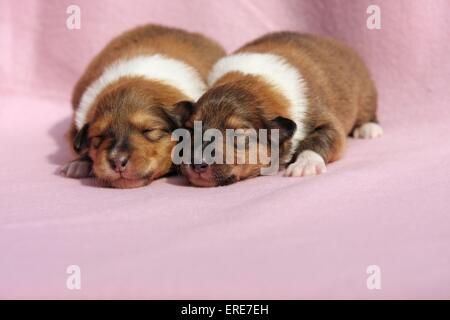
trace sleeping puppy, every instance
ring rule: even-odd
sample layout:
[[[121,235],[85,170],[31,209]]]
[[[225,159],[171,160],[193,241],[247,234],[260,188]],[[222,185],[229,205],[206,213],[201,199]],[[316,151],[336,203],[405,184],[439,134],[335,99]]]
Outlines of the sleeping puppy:
[[[114,39],[94,58],[75,87],[72,100],[74,115],[72,127],[69,137],[79,158],[62,167],[61,173],[67,177],[82,178],[92,174],[106,185],[119,188],[130,188],[143,186],[173,170],[171,158],[171,150],[174,144],[171,140],[171,132],[183,123],[184,104],[176,104],[182,100],[195,101],[205,92],[207,75],[216,61],[225,55],[224,50],[215,42],[199,34],[155,25],[146,25],[127,32]]]
[[[326,164],[339,159],[342,155],[347,135],[351,134],[355,137],[366,139],[378,137],[382,134],[382,129],[377,123],[376,111],[377,107],[377,94],[376,89],[367,69],[362,61],[352,49],[334,40],[311,35],[288,32],[279,32],[264,36],[247,44],[232,55],[223,58],[217,62],[209,76],[210,89],[192,106],[194,113],[185,126],[190,127],[196,121],[201,121],[203,128],[216,128],[223,132],[227,129],[278,129],[279,164],[287,165],[286,176],[295,177],[318,175],[326,171]],[[228,184],[244,179],[260,175],[262,167],[268,166],[259,160],[255,163],[233,164],[208,163],[184,164],[180,170],[194,186],[216,186]],[[262,142],[257,141],[259,149]]]

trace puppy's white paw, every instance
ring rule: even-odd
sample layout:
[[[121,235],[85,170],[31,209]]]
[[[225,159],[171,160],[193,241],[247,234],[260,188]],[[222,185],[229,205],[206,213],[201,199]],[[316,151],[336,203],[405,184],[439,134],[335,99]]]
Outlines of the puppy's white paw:
[[[364,139],[371,139],[380,137],[383,135],[383,131],[382,127],[378,124],[373,122],[369,122],[364,124],[359,127],[354,129],[353,133],[353,137],[355,138]]]
[[[92,176],[92,164],[90,161],[82,160],[78,159],[70,162],[62,167],[60,170],[60,174],[66,177],[78,179],[84,178]]]
[[[322,157],[317,153],[313,151],[309,150],[305,150],[299,154],[295,162],[289,165],[285,173],[285,176],[292,177],[312,176],[321,174],[326,172],[326,166],[324,161]]]

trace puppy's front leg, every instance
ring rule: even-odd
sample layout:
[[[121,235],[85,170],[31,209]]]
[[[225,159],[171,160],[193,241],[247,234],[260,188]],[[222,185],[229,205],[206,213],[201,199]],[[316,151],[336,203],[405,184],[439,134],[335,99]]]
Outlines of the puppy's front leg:
[[[288,166],[285,175],[292,177],[311,176],[320,174],[326,172],[326,164],[339,159],[344,148],[346,135],[343,130],[335,120],[331,119],[316,125],[309,135],[300,143],[294,156],[296,160]]]
[[[61,168],[60,173],[62,175],[69,178],[81,179],[82,178],[92,177],[93,176],[92,169],[92,160],[87,156],[83,156],[79,158],[68,163]]]

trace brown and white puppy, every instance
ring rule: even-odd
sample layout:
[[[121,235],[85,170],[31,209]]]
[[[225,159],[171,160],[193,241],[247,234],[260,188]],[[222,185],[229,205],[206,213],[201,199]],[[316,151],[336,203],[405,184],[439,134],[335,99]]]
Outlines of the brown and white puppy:
[[[171,151],[174,144],[171,140],[171,132],[182,124],[183,104],[176,104],[182,100],[195,101],[206,91],[206,82],[209,71],[216,61],[226,54],[218,44],[202,35],[156,25],[146,25],[127,32],[112,40],[91,62],[75,87],[72,100],[74,111],[73,124],[69,136],[79,157],[62,168],[62,174],[69,177],[82,178],[92,174],[108,186],[123,188],[141,187],[172,171]]]
[[[187,126],[191,125],[195,121],[201,121],[204,128],[216,128],[222,131],[241,128],[268,129],[280,129],[280,149],[279,158],[281,163],[288,165],[285,175],[295,177],[316,175],[326,171],[326,164],[340,158],[343,152],[347,135],[352,134],[357,138],[374,138],[382,135],[382,129],[377,123],[376,113],[377,105],[377,93],[368,71],[363,62],[352,49],[334,40],[312,35],[289,32],[280,32],[266,35],[247,44],[232,55],[223,58],[217,62],[209,76],[210,88],[193,107],[195,111]],[[182,165],[182,171],[192,185],[203,186],[214,186],[223,185],[258,175],[263,164],[204,164],[202,165]]]

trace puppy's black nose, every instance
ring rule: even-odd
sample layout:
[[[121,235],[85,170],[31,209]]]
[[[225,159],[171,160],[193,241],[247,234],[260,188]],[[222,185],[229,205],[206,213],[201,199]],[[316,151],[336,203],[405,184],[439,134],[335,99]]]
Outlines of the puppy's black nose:
[[[206,162],[203,161],[201,164],[193,164],[191,165],[194,171],[198,173],[201,173],[206,172],[209,166]]]
[[[117,172],[121,172],[125,170],[129,160],[128,155],[121,153],[120,153],[110,158],[110,164],[113,170],[114,170]]]

